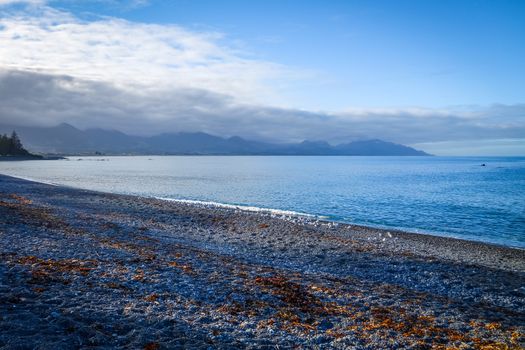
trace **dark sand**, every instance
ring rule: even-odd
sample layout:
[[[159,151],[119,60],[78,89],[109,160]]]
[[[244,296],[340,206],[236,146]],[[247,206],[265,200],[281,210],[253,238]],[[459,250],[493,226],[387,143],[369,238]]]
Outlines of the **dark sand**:
[[[141,348],[148,349],[181,348],[219,348],[464,349],[522,349],[525,345],[525,250],[453,239],[324,222],[302,217],[289,217],[79,190],[36,183],[0,175],[0,349]]]

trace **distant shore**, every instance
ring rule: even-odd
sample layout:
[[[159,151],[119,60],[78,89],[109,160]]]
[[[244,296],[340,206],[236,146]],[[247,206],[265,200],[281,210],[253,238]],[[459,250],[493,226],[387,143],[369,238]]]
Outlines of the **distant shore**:
[[[0,161],[17,161],[36,160],[57,160],[66,159],[65,157],[59,156],[38,155],[32,155],[28,156],[0,156]]]
[[[519,349],[525,347],[525,250],[463,240],[326,222],[305,217],[248,212],[232,209],[96,192],[42,184],[0,175],[0,347],[29,347],[36,344],[49,348],[96,346],[158,349],[178,347],[209,348],[314,347],[372,349],[417,348],[422,349],[455,347]]]

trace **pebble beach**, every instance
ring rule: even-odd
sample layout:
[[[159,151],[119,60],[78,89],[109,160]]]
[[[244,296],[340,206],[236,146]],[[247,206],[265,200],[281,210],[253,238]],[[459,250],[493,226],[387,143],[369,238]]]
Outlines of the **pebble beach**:
[[[525,250],[471,241],[323,221],[312,217],[271,212],[248,212],[240,209],[97,192],[39,183],[0,175],[0,349],[178,349],[493,349],[525,349]]]

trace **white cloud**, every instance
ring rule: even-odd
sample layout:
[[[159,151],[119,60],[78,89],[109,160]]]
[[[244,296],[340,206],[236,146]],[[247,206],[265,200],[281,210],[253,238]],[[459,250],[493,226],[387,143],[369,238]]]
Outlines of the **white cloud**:
[[[150,4],[150,0],[131,0],[130,2],[130,6],[133,7],[141,7],[146,6]]]
[[[247,57],[222,43],[223,36],[219,33],[190,31],[179,26],[136,23],[114,18],[108,18],[95,21],[83,21],[67,13],[44,6],[21,13],[9,13],[1,18],[0,43],[0,67],[12,69],[68,75],[89,80],[110,82],[127,89],[144,90],[161,90],[169,88],[194,88],[232,95],[240,101],[266,103],[279,96],[271,87],[271,83],[294,73],[283,66]]]
[[[44,4],[45,2],[45,0],[0,0],[0,6],[4,6],[14,4],[24,3],[27,4]]]

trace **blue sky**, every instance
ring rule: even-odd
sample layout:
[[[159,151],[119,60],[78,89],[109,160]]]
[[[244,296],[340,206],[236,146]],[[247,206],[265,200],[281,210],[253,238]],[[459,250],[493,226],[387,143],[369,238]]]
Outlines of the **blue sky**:
[[[62,106],[58,113],[27,122],[43,124],[64,120],[80,127],[111,127],[134,133],[145,132],[197,130],[228,136],[231,132],[247,137],[285,141],[324,139],[334,143],[357,138],[377,137],[434,149],[464,142],[470,154],[483,139],[491,146],[501,140],[496,153],[505,154],[505,145],[512,144],[507,154],[525,154],[525,5],[525,1],[246,1],[202,1],[88,0],[82,1],[0,0],[0,41],[7,53],[0,60],[0,69],[33,74],[30,78],[48,81],[52,77],[57,96],[79,93],[72,87],[83,85],[82,91],[92,90],[94,102],[102,84],[117,96],[143,100],[135,106],[108,105],[101,118],[89,117],[78,112],[84,109],[91,116],[96,108],[83,97],[74,107],[48,97],[40,99]],[[79,81],[63,91],[62,75]],[[175,100],[179,103],[163,111],[157,105]],[[124,117],[125,108],[137,118]],[[443,149],[444,154],[454,153],[453,149]],[[32,113],[20,110],[20,117]],[[23,79],[11,74],[8,79]],[[109,116],[107,109],[118,111]]]
[[[54,6],[66,8],[79,15],[90,13],[125,18],[131,21],[168,24],[174,23],[199,30],[222,32],[228,43],[255,57],[307,70],[322,77],[313,82],[295,85],[297,107],[336,110],[351,107],[390,107],[409,106],[442,107],[460,105],[503,103],[511,104],[525,102],[525,1],[348,1],[184,1],[170,0],[153,2],[139,6],[81,2],[57,2]]]

